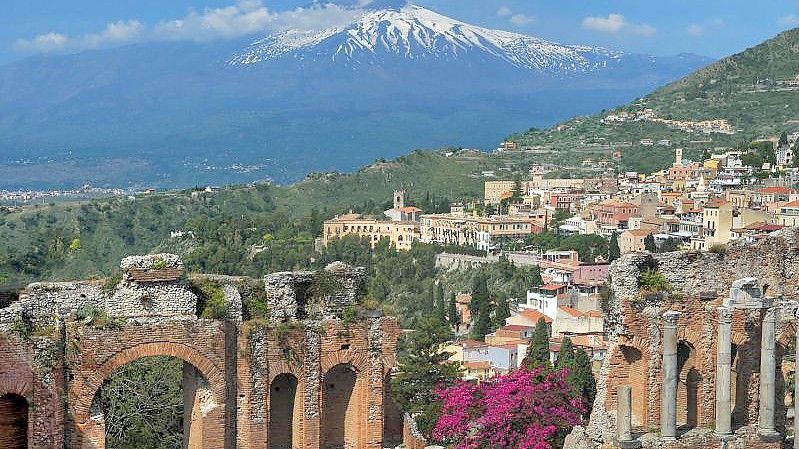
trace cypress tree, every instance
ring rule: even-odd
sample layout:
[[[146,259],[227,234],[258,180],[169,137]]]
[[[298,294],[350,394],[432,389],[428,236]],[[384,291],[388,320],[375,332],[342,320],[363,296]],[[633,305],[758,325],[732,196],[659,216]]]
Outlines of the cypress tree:
[[[570,377],[573,374],[575,366],[575,359],[574,348],[570,338],[565,336],[562,342],[556,364],[557,369],[568,369]]]
[[[505,320],[511,316],[509,304],[507,298],[505,294],[500,292],[497,298],[496,308],[494,314],[494,329],[501,327],[505,325]]]
[[[526,366],[531,369],[540,367],[551,368],[549,348],[549,329],[543,317],[538,320],[535,327],[526,356]]]
[[[610,240],[608,252],[608,262],[612,262],[620,257],[621,253],[620,252],[620,248],[618,243],[618,239],[616,233],[613,233]]]
[[[439,321],[446,324],[447,318],[447,301],[443,287],[443,283],[439,282],[436,288],[435,303],[436,311],[436,316]]]
[[[581,393],[589,414],[590,414],[596,394],[596,381],[593,375],[590,357],[582,350],[576,350],[574,357],[574,371],[572,384],[577,391]]]
[[[656,253],[657,252],[657,248],[654,237],[651,233],[644,238],[644,244],[645,250],[652,253]]]
[[[475,322],[471,330],[471,338],[480,341],[485,341],[485,337],[491,330],[491,326],[490,307],[486,304],[482,304]]]
[[[457,330],[460,325],[460,315],[457,310],[456,295],[454,291],[450,295],[448,311],[448,317],[450,325]]]

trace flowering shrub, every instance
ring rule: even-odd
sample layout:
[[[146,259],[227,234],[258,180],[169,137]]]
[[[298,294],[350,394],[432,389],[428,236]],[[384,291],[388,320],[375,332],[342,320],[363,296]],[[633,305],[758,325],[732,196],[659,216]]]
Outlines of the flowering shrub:
[[[477,385],[461,382],[449,388],[437,390],[437,394],[442,402],[442,413],[433,430],[433,438],[444,443],[453,444],[455,449],[493,449],[506,448],[529,449],[551,449],[562,445],[562,440],[572,427],[580,423],[582,414],[586,411],[581,399],[575,396],[572,389],[566,382],[567,370],[548,372],[541,368],[532,370],[522,369]]]

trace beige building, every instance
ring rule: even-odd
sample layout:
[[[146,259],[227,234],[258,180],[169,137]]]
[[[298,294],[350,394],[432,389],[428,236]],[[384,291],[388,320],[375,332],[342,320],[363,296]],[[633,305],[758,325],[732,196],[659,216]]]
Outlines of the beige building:
[[[777,221],[779,225],[794,227],[799,226],[799,201],[792,201],[780,207],[777,216]]]
[[[365,218],[359,214],[346,214],[324,222],[323,241],[325,247],[333,239],[351,235],[356,235],[369,240],[373,249],[382,238],[387,238],[399,250],[410,250],[413,242],[421,238],[419,223],[411,221],[381,221],[369,218]]]
[[[632,252],[641,251],[645,251],[644,239],[649,235],[653,233],[653,231],[648,229],[631,229],[621,233],[618,238],[619,247],[621,254],[626,254]]]
[[[486,204],[499,204],[503,195],[512,192],[514,187],[515,181],[511,180],[505,180],[503,181],[489,181],[485,182],[484,189],[485,190],[484,197]],[[521,181],[522,196],[526,196],[531,188],[531,181]]]
[[[459,215],[451,214],[430,214],[421,216],[421,241],[425,243],[432,243],[450,245],[470,246],[482,250],[488,251],[498,238],[522,238],[533,233],[539,229],[530,218],[503,216],[481,217]]]

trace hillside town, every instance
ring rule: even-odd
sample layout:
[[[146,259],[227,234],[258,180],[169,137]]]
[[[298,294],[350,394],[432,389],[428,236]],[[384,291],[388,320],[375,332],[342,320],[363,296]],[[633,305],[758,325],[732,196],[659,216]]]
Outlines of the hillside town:
[[[554,364],[564,338],[587,353],[598,371],[608,349],[600,303],[607,288],[609,263],[626,254],[645,251],[652,253],[674,251],[725,252],[727,245],[735,241],[754,243],[787,227],[799,226],[799,193],[791,176],[798,133],[759,141],[756,149],[745,152],[728,149],[707,150],[705,159],[693,162],[684,156],[682,149],[675,149],[673,164],[653,173],[628,172],[585,178],[550,178],[548,168],[534,164],[524,179],[489,180],[484,183],[484,198],[452,204],[449,212],[429,214],[410,203],[404,190],[394,192],[393,207],[377,217],[348,213],[326,221],[320,243],[324,247],[335,239],[353,235],[368,240],[374,248],[384,238],[399,251],[410,250],[414,242],[445,246],[446,251],[437,255],[436,265],[444,271],[482,266],[504,260],[521,267],[534,267],[540,270],[541,285],[531,285],[524,297],[510,298],[510,316],[480,341],[472,339],[473,300],[471,291],[457,292],[455,299],[460,325],[454,329],[459,337],[444,349],[454,361],[462,363],[464,379],[486,379],[519,368],[536,326],[544,322],[549,330],[550,359]],[[565,238],[572,236],[596,236],[609,242],[609,251],[587,260],[576,251],[538,248],[533,237],[547,232]],[[767,156],[756,167],[748,164],[750,154],[766,147]]]

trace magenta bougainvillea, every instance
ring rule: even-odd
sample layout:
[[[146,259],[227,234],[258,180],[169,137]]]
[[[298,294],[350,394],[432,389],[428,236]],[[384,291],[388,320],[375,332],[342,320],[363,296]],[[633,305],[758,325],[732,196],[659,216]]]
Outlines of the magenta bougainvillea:
[[[548,372],[542,368],[532,370],[522,369],[476,385],[464,382],[436,391],[442,402],[442,413],[433,431],[433,438],[438,441],[453,445],[455,449],[492,449],[505,448],[528,449],[552,449],[559,446],[570,429],[581,422],[582,416],[586,411],[581,399],[577,397],[566,382],[566,370]]]

